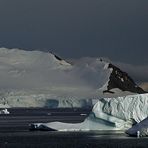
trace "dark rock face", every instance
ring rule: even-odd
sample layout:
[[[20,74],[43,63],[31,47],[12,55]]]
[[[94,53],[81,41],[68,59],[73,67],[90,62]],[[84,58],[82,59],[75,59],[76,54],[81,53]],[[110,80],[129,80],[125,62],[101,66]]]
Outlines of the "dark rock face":
[[[65,61],[65,63],[70,64],[68,65],[72,65],[70,63],[64,60],[60,57],[53,53],[50,54],[53,54],[56,59],[60,62]],[[64,65],[62,63],[59,64]]]
[[[62,60],[63,59],[58,56],[54,54],[53,54],[57,60],[62,61]]]
[[[114,88],[118,88],[123,91],[129,91],[135,93],[140,93],[138,94],[146,93],[146,91],[145,91],[141,88],[138,86],[137,85],[131,77],[130,76],[129,77],[127,73],[122,71],[117,67],[112,64],[109,64],[108,68],[113,70],[112,71],[112,72],[109,78],[108,87],[107,85],[107,90],[103,91],[104,93],[108,92],[110,93],[114,93],[113,91],[109,91]]]

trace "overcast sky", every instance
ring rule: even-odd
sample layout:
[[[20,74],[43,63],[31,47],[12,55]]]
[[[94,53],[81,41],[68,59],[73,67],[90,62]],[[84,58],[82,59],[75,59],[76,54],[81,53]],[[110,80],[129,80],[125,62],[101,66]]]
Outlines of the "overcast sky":
[[[148,0],[0,0],[0,47],[15,48],[20,48],[28,50],[37,49],[48,51],[52,51],[64,58],[78,58],[86,56],[100,57],[101,56],[110,58],[111,60],[123,62],[138,65],[148,65]]]

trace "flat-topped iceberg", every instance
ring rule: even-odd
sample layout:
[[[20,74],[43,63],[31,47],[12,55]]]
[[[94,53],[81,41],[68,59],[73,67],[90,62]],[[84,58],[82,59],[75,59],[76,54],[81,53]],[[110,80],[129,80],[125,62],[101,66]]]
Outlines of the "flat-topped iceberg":
[[[31,129],[38,129],[64,131],[76,131],[81,130],[79,131],[92,130],[120,130],[124,131],[131,127],[134,123],[139,122],[146,118],[148,115],[148,109],[147,111],[148,103],[148,94],[140,94],[138,95],[132,95],[114,98],[104,98],[99,100],[94,106],[91,113],[90,114],[83,122],[74,124],[73,123],[69,124],[69,123],[56,122],[31,124]]]

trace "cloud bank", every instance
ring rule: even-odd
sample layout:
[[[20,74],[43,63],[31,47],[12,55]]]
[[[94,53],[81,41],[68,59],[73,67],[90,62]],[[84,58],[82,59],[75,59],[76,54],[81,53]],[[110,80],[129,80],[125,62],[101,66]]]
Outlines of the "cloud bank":
[[[144,90],[148,92],[148,82],[146,82],[141,84],[140,83],[140,87],[144,89]]]

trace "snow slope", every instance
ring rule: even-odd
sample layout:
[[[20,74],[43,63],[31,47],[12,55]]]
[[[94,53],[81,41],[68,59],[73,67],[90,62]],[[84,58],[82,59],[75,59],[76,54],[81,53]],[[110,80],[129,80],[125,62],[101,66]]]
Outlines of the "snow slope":
[[[126,94],[139,93],[139,87],[126,75],[124,78],[125,73],[122,73],[122,71],[114,67],[109,63],[101,59],[95,58],[83,58],[79,60],[75,63],[71,64],[55,55],[51,53],[44,52],[38,51],[26,51],[18,49],[14,49],[0,48],[0,106],[8,107],[42,107],[46,106],[53,107],[80,107],[89,106],[93,103],[89,100],[105,97],[117,96],[121,96]],[[120,87],[124,85],[124,88]],[[130,88],[126,87],[130,85]],[[119,79],[114,79],[117,77]],[[143,92],[142,89],[140,92]]]
[[[148,94],[139,94],[137,95],[131,95],[123,97],[111,98],[105,98],[98,101],[94,106],[91,113],[90,113],[89,117],[86,118],[84,122],[73,124],[57,122],[43,123],[36,124],[36,123],[31,125],[32,129],[42,129],[63,131],[69,131],[88,130],[123,130],[123,131],[131,127],[134,123],[138,122],[138,123],[144,119],[148,116],[148,112],[147,108],[148,104]]]

